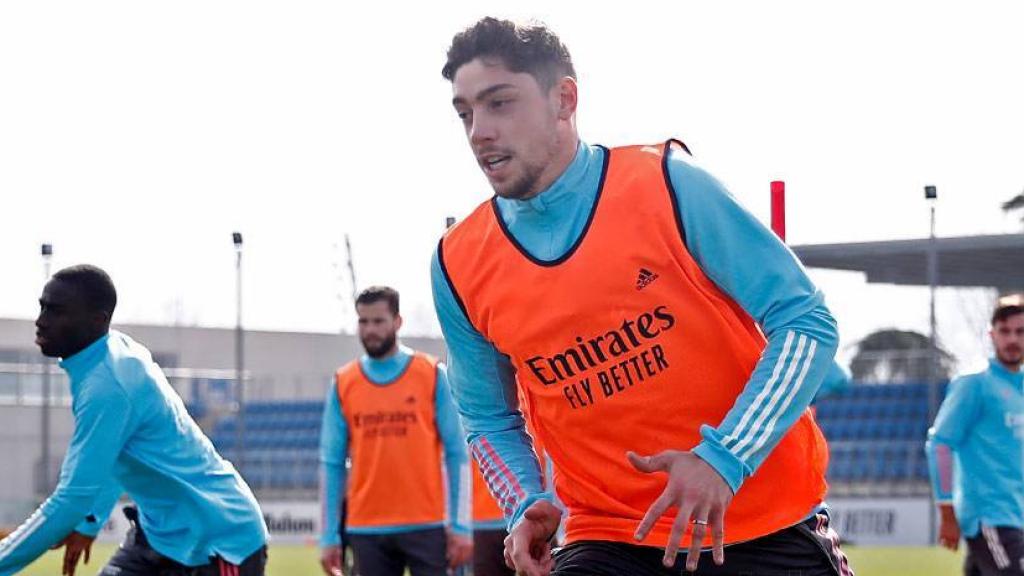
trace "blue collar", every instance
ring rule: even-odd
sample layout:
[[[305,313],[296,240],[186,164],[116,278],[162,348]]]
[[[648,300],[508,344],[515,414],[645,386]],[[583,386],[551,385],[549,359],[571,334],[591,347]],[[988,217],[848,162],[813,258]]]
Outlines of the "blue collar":
[[[497,202],[505,209],[511,210],[517,213],[545,213],[552,207],[574,199],[581,183],[586,177],[588,173],[588,167],[594,159],[595,153],[593,149],[580,140],[573,160],[563,173],[545,190],[529,199],[521,200],[497,198]]]
[[[62,359],[59,363],[60,367],[65,370],[73,381],[80,379],[100,362],[106,355],[107,349],[107,345],[110,335],[108,332],[82,350],[67,358]]]
[[[990,372],[1002,379],[1007,380],[1019,387],[1024,385],[1024,372],[1019,371],[1013,372],[1008,369],[996,358],[991,358],[989,362],[990,366]]]
[[[414,353],[412,349],[400,343],[396,352],[389,357],[377,359],[363,353],[360,359],[360,365],[364,375],[375,384],[384,385],[389,384],[403,374],[407,368]]]

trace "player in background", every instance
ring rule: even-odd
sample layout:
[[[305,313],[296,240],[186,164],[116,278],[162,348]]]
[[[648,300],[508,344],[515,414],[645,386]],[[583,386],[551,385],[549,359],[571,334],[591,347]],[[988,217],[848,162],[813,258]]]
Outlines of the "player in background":
[[[1024,307],[1016,304],[999,305],[992,314],[990,336],[995,354],[985,371],[956,378],[952,381],[929,434],[927,449],[933,492],[940,511],[939,543],[955,552],[962,535],[968,544],[963,573],[968,576],[1023,575],[1024,571],[1024,468],[1022,461],[1024,446],[1024,378],[1020,370],[1024,358]]]
[[[15,574],[53,546],[65,547],[63,574],[74,575],[80,557],[88,563],[91,545],[122,493],[127,493],[137,506],[124,509],[132,525],[121,546],[100,574],[106,576],[152,576],[263,575],[266,561],[267,532],[260,509],[248,486],[229,462],[221,458],[190,416],[147,349],[124,334],[109,328],[118,297],[110,276],[95,266],[81,265],[59,270],[46,285],[40,298],[36,343],[46,357],[58,357],[70,380],[74,431],[55,491],[29,519],[0,543],[0,576]]]
[[[473,551],[470,530],[470,478],[463,432],[450,395],[444,366],[428,355],[399,344],[397,334],[402,324],[397,291],[387,287],[370,287],[357,296],[358,333],[366,354],[340,368],[327,394],[321,435],[321,495],[323,530],[320,541],[322,568],[327,575],[342,575],[342,549],[339,531],[342,494],[347,494],[346,530],[358,573],[364,576],[401,576],[407,567],[413,576],[441,576],[470,560]],[[351,471],[346,471],[346,459],[351,459]]]

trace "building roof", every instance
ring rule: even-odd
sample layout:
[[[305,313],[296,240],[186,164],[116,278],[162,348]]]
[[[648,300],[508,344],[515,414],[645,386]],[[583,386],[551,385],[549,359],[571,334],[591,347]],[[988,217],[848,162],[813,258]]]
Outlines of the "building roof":
[[[1004,292],[1024,290],[1024,234],[991,235],[936,238],[935,243],[938,256],[938,286],[951,287],[992,287]],[[901,285],[929,286],[927,263],[930,239],[923,239],[792,246],[793,250],[807,267],[864,272],[869,283],[885,283]]]

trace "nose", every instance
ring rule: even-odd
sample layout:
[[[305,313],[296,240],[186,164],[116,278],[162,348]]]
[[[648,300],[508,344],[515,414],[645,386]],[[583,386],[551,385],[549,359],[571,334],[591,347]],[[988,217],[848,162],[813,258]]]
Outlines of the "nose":
[[[487,114],[475,114],[472,120],[468,131],[471,144],[476,146],[494,141],[497,136],[497,132],[495,123],[487,118]]]

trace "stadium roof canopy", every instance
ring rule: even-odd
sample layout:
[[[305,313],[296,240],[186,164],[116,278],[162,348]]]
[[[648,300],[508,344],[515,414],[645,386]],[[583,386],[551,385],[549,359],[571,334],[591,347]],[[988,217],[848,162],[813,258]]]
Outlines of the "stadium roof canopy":
[[[1004,234],[937,238],[938,268],[938,287],[992,287],[1004,292],[1024,290],[1024,234]],[[864,272],[869,283],[884,283],[901,285],[928,286],[927,260],[930,240],[925,238],[905,240],[793,246],[793,250],[807,267]]]

